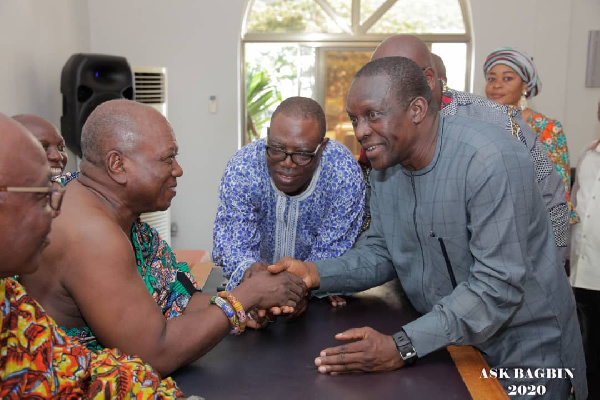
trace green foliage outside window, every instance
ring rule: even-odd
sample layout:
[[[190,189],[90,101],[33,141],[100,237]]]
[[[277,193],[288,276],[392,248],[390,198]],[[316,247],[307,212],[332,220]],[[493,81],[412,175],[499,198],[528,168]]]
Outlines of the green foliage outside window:
[[[258,67],[251,67],[249,63],[246,63],[246,78],[247,120],[247,142],[251,142],[260,138],[260,133],[265,125],[269,120],[267,113],[269,107],[282,101],[281,95],[277,89],[272,83],[267,71]]]
[[[318,4],[311,0],[299,0],[294,1],[286,0],[259,0],[254,3],[253,10],[249,20],[248,32],[269,32],[273,33],[280,32],[339,32],[340,30],[330,18],[326,16]]]

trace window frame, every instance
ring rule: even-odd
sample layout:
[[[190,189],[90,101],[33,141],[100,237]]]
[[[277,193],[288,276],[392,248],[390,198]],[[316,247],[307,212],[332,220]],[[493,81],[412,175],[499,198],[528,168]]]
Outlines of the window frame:
[[[337,50],[346,49],[374,48],[391,34],[375,34],[366,32],[399,0],[386,0],[361,26],[360,21],[360,0],[352,0],[351,27],[340,23],[336,17],[333,9],[326,0],[312,0],[321,6],[324,12],[335,21],[345,33],[318,33],[284,32],[273,33],[265,32],[247,32],[247,23],[255,0],[248,0],[246,6],[243,17],[241,31],[240,66],[240,80],[242,104],[241,111],[242,130],[241,135],[241,145],[246,145],[246,107],[245,102],[246,96],[245,43],[297,43],[317,48],[315,62],[317,74],[321,74],[323,61],[319,60],[324,48]],[[460,5],[466,33],[456,34],[413,34],[425,42],[430,50],[433,43],[465,43],[467,56],[465,72],[465,90],[470,92],[472,85],[473,41],[472,36],[471,10],[469,0],[457,0]],[[317,93],[316,100],[322,104],[323,100],[322,86],[322,77],[317,75],[315,89]]]

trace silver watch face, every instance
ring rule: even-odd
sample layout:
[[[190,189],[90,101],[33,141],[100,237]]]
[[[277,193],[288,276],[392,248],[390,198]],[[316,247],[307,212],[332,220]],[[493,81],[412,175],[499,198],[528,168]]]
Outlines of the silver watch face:
[[[392,335],[400,355],[403,360],[409,362],[407,361],[413,362],[417,357],[416,351],[410,341],[410,340],[404,332]]]
[[[416,352],[413,347],[412,349],[404,353],[401,351],[400,350],[400,354],[403,360],[405,361],[412,358],[416,356]]]

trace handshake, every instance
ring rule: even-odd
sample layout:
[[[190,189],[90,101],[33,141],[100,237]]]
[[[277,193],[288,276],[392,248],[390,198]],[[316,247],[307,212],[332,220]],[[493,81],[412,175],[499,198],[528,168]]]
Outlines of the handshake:
[[[276,316],[284,315],[289,319],[296,318],[306,310],[309,289],[318,288],[320,283],[320,277],[316,265],[311,262],[304,262],[288,257],[284,257],[271,266],[261,262],[256,262],[247,269],[237,290],[249,290],[259,297],[256,302],[257,306],[249,310],[247,325],[252,328],[257,329],[262,328],[273,322]],[[343,298],[336,296],[329,296],[329,300],[334,307],[347,304]]]

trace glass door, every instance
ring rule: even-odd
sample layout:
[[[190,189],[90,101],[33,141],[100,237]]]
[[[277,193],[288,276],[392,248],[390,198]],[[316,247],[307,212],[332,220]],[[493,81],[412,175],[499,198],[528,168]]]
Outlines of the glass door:
[[[374,48],[332,48],[320,47],[319,51],[320,69],[320,85],[322,96],[321,103],[325,111],[327,122],[327,137],[337,140],[349,148],[358,159],[360,152],[360,146],[355,137],[352,126],[346,112],[346,98],[354,76],[359,69],[369,61]]]

